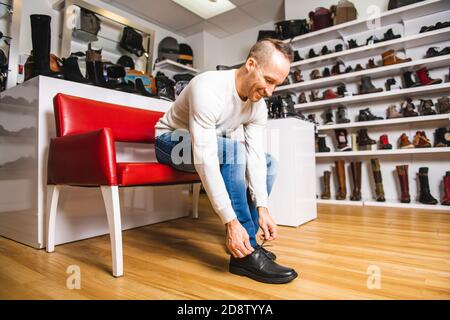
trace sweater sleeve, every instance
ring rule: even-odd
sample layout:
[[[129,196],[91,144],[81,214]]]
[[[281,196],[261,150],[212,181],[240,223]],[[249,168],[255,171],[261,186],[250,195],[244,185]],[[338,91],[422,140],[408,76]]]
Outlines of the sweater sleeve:
[[[219,115],[218,110],[214,107],[219,104],[216,102],[217,98],[206,90],[196,87],[195,89],[191,87],[192,91],[189,98],[189,103],[190,107],[189,114],[189,130],[191,134],[194,163],[196,170],[199,175],[210,200],[214,210],[219,216],[224,224],[229,222],[234,219],[236,215],[232,207],[230,199],[222,176],[220,170],[218,152],[218,145],[216,131],[216,125]]]
[[[268,197],[267,190],[266,174],[267,170],[266,158],[263,145],[265,131],[265,127],[267,122],[267,113],[265,107],[263,110],[259,111],[256,119],[244,125],[244,133],[247,161],[247,174],[249,185],[249,190],[253,200],[256,204],[256,207],[267,207],[267,201]]]

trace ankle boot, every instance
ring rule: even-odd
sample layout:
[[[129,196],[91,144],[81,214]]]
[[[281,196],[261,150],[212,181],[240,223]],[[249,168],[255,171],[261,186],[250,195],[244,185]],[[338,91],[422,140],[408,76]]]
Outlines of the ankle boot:
[[[440,114],[443,114],[450,113],[450,101],[448,96],[443,96],[443,97],[437,100],[437,108]]]
[[[335,134],[338,145],[337,146],[337,151],[350,151],[353,149],[348,145],[347,134],[347,130],[345,129],[335,129]]]
[[[326,47],[328,46],[324,46],[321,51],[321,54],[324,55],[330,54],[333,52],[331,51]]]
[[[395,89],[396,88],[395,84],[396,86],[396,80],[394,78],[390,78],[386,80],[385,85],[387,91],[391,91],[391,89]]]
[[[375,187],[376,201],[380,202],[384,202],[385,200],[384,188],[383,187],[381,170],[379,160],[378,158],[373,158],[375,159],[371,159],[371,163],[373,176],[375,184]]]
[[[420,167],[418,175],[420,187],[420,192],[419,201],[420,203],[434,205],[438,203],[437,199],[436,199],[431,195],[430,191],[428,175],[428,167]]]
[[[417,77],[422,85],[425,86],[427,85],[438,84],[442,82],[442,79],[431,79],[429,74],[427,68],[423,67],[416,71]]]
[[[322,78],[322,77],[319,70],[318,69],[314,69],[310,74],[310,78],[311,80],[315,80],[321,78]]]
[[[333,114],[331,108],[328,108],[322,115],[324,119],[324,125],[329,125],[333,124]]]
[[[303,91],[299,96],[298,101],[299,104],[305,103],[307,102],[306,95]]]
[[[369,61],[367,65],[367,69],[371,69],[379,67],[375,64],[375,63],[373,58],[369,59]]]
[[[329,77],[331,75],[330,70],[327,66],[323,71],[322,76],[325,77]]]
[[[446,144],[445,136],[447,133],[447,129],[445,128],[439,128],[437,129],[436,129],[434,134],[435,136],[435,142],[434,147],[447,147],[447,142]]]
[[[321,196],[321,199],[330,199],[331,197],[330,186],[330,182],[331,172],[327,170],[325,172],[324,170],[323,181],[323,192]]]
[[[426,136],[425,132],[423,131],[417,131],[415,135],[413,140],[413,144],[415,148],[428,148],[432,146],[430,141]]]
[[[370,138],[367,133],[367,129],[361,129],[359,130],[358,131],[358,146],[366,146],[376,144],[376,141]]]
[[[346,190],[346,183],[345,168],[345,164],[343,160],[337,160],[339,161],[335,161],[336,175],[338,182],[338,189],[336,195],[336,199],[339,200],[345,200],[347,195]]]
[[[81,83],[87,83],[90,81],[83,77],[78,64],[78,58],[74,56],[70,56],[72,57],[62,59],[63,63],[63,71],[64,79],[67,80],[76,82]]]
[[[384,134],[380,136],[380,140],[379,147],[380,150],[388,150],[392,149],[392,145],[389,143],[388,136],[387,134]]]
[[[397,111],[396,106],[397,105],[392,105],[388,107],[387,114],[387,118],[389,119],[398,118],[402,117],[402,114]]]
[[[30,74],[30,78],[40,75],[54,77],[63,78],[61,73],[52,72],[50,69],[50,59],[51,37],[51,29],[50,25],[51,21],[51,17],[47,15],[36,14],[32,14],[30,17],[31,27],[31,31],[33,59],[33,67]]]
[[[391,28],[387,30],[388,31],[384,33],[384,36],[382,40],[381,40],[377,42],[387,41],[400,38],[402,36],[400,35],[395,35],[392,28]]]
[[[345,106],[343,105],[339,105],[338,108],[336,115],[336,123],[340,124],[343,123],[349,123],[350,121],[350,120],[346,118],[346,110],[347,110]]]
[[[343,51],[343,44],[339,44],[335,45],[335,52],[338,52]]]
[[[408,176],[408,165],[398,165],[397,167],[396,165],[397,174],[399,179],[401,191],[401,195],[400,199],[401,203],[410,203],[409,185]]]
[[[424,68],[419,69],[416,73],[421,84],[424,85],[430,85],[442,83],[442,79],[433,79],[429,77],[429,73],[426,67],[422,67]]]
[[[294,69],[293,75],[293,79],[295,83],[303,82],[304,81],[302,76],[301,71],[300,69],[296,69],[295,71]]]
[[[366,76],[361,78],[360,93],[361,94],[366,94],[380,92],[384,90],[381,88],[377,88],[373,85],[370,77]]]
[[[408,97],[402,102],[401,106],[401,110],[404,117],[409,117],[418,116],[418,113],[414,111],[415,109],[415,107],[413,103],[412,104],[412,99],[409,97]]]
[[[310,49],[308,54],[308,58],[314,58],[318,56],[315,52],[314,49]]]
[[[450,171],[447,171],[445,177],[444,175],[443,181],[444,195],[441,202],[442,205],[446,205],[449,206],[450,204]]]
[[[340,97],[344,97],[345,96],[347,92],[346,85],[344,83],[340,83],[337,87],[337,93]]]
[[[352,67],[352,66],[349,65],[345,70],[345,73],[350,73],[354,71]]]
[[[354,39],[350,39],[352,40],[348,40],[348,45],[350,50],[351,49],[359,47],[359,45],[358,45],[356,40]]]
[[[355,201],[360,201],[361,199],[361,166],[362,162],[361,161],[357,161],[355,162],[351,162],[350,166],[351,166],[352,177],[353,181],[353,187],[352,194],[350,198],[350,200]]]
[[[399,139],[399,148],[402,149],[409,149],[414,148],[414,146],[409,140],[408,136],[404,133],[403,132]]]
[[[318,135],[318,152],[330,152],[330,148],[326,146],[326,135]]]
[[[396,56],[395,50],[392,49],[387,51],[382,54],[383,66],[393,65],[395,64],[404,63],[412,61],[412,59],[410,58],[403,59]]]
[[[406,88],[409,88],[421,86],[421,84],[415,81],[414,81],[412,72],[411,71],[407,71],[403,73],[403,75],[404,83]]]
[[[307,120],[311,122],[312,123],[313,123],[317,126],[320,124],[316,121],[316,117],[315,114],[310,114],[307,116]]]
[[[436,111],[432,108],[434,105],[434,104],[431,99],[423,100],[425,99],[420,99],[421,102],[419,106],[419,110],[420,114],[424,116],[429,115],[435,115],[436,113]]]
[[[357,64],[355,67],[354,71],[356,72],[360,71],[365,70],[362,66],[361,64]]]
[[[359,110],[358,121],[370,121],[379,120],[383,120],[383,118],[381,117],[376,116],[371,113],[370,108],[367,108]]]
[[[310,98],[311,102],[317,101],[322,99],[319,98],[319,90],[312,90],[311,93]]]
[[[427,51],[425,57],[425,58],[429,58],[436,57],[440,55],[438,49],[437,51],[438,47],[430,47]]]
[[[336,93],[331,89],[327,89],[327,90],[323,92],[323,100],[326,100],[339,98],[339,95]]]

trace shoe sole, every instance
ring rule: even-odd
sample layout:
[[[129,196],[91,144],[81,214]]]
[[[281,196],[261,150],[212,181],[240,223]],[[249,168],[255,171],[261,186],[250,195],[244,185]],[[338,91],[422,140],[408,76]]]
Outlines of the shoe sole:
[[[254,280],[265,283],[274,284],[283,284],[288,283],[297,278],[298,274],[294,271],[294,274],[288,277],[280,278],[266,278],[256,274],[246,269],[230,265],[229,268],[230,273],[242,276],[246,276]]]

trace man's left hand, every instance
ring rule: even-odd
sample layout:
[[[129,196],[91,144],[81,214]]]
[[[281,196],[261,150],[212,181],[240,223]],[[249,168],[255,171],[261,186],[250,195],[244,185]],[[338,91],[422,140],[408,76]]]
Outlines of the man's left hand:
[[[259,216],[258,222],[263,232],[260,236],[261,240],[270,241],[275,240],[277,236],[277,226],[266,207],[259,207],[257,208]]]

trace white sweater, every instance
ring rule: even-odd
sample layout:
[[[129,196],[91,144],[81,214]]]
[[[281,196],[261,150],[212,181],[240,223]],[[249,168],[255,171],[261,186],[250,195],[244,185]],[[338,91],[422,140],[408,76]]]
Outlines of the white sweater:
[[[267,117],[267,109],[263,98],[254,104],[250,100],[242,101],[237,92],[235,84],[235,69],[225,71],[209,71],[196,76],[182,92],[170,108],[156,125],[156,136],[178,129],[185,129],[189,131],[192,138],[194,164],[215,211],[219,216],[223,223],[227,223],[236,217],[220,171],[218,152],[217,137],[235,130],[243,124],[247,161],[246,172],[250,193],[257,206],[267,207],[266,170],[266,160],[263,145],[263,138]]]

